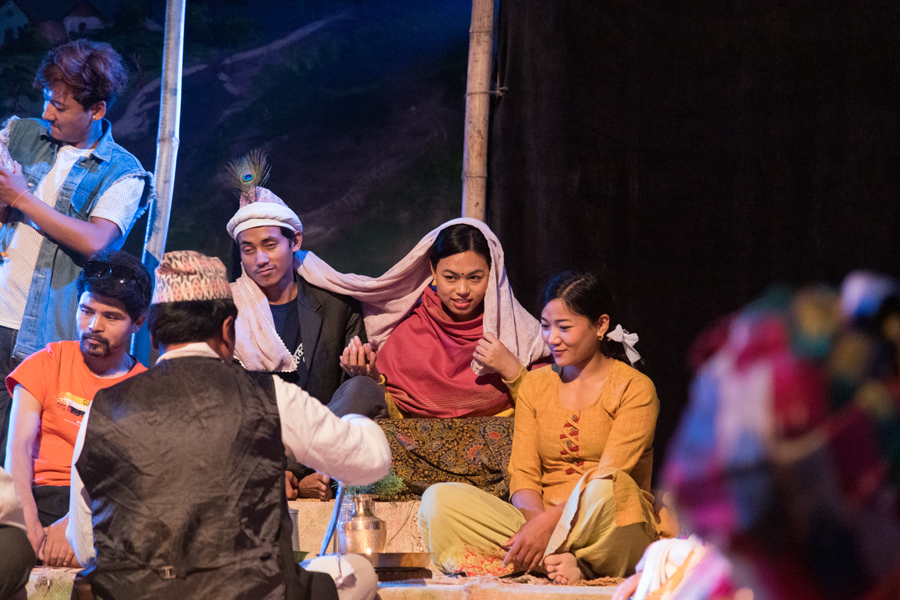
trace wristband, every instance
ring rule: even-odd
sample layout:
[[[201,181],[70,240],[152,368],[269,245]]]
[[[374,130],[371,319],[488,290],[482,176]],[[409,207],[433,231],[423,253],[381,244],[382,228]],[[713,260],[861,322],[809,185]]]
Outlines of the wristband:
[[[28,190],[24,190],[11,204],[8,205],[12,208],[14,208],[16,203],[27,193],[28,193]]]

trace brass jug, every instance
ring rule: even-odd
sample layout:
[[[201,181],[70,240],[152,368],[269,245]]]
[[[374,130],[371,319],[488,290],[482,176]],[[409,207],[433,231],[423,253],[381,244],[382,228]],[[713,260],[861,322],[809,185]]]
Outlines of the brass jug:
[[[340,553],[370,554],[384,552],[387,541],[387,531],[385,521],[374,515],[374,508],[375,494],[359,494],[344,498],[341,508],[341,514],[338,525],[338,537],[340,549]]]

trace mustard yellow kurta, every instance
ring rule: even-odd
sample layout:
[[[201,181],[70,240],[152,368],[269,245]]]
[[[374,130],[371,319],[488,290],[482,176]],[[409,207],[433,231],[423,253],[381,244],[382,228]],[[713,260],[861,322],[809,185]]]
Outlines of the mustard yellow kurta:
[[[540,494],[547,508],[565,502],[566,508],[546,552],[573,552],[586,575],[620,576],[632,571],[644,548],[657,537],[650,490],[652,467],[652,444],[659,404],[652,381],[623,362],[616,361],[595,402],[580,410],[570,411],[559,405],[559,375],[549,367],[533,371],[524,378],[518,391],[512,458],[510,463],[511,493],[528,488]],[[436,562],[447,571],[464,570],[471,574],[508,572],[500,565],[506,552],[499,547],[526,521],[518,509],[471,486],[459,484],[439,484],[427,490],[419,512],[423,539],[435,555]]]
[[[540,369],[527,374],[519,389],[512,454],[510,464],[510,496],[522,489],[531,489],[541,494],[546,508],[566,502],[581,477],[592,468],[591,478],[615,478],[620,472],[627,475],[638,485],[639,493],[631,486],[616,490],[616,523],[621,526],[644,521],[648,510],[652,513],[653,497],[650,492],[653,456],[652,446],[659,409],[659,403],[653,382],[640,372],[617,359],[594,404],[572,412],[559,403],[560,376],[551,368]]]

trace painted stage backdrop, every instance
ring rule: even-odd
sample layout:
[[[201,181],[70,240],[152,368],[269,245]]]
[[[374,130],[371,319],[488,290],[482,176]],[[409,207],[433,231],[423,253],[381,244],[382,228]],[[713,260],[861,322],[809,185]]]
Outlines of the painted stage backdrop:
[[[828,3],[805,0],[764,1],[576,0],[504,0],[498,3],[495,81],[503,92],[492,100],[488,221],[504,246],[509,277],[518,299],[535,314],[540,310],[539,293],[550,275],[569,267],[588,268],[604,273],[620,300],[619,322],[641,336],[639,348],[662,401],[655,445],[659,465],[688,394],[691,344],[712,321],[750,302],[771,284],[838,283],[851,269],[867,268],[900,277],[900,169],[900,4],[862,0]],[[238,204],[226,184],[225,164],[255,147],[268,151],[273,168],[269,186],[301,215],[306,231],[304,245],[340,270],[379,276],[437,224],[459,215],[470,0],[188,0],[181,141],[168,249],[195,249],[218,256],[234,270],[236,253],[224,227]],[[30,86],[39,59],[53,44],[79,34],[113,43],[132,70],[132,89],[111,111],[116,139],[154,168],[164,2],[153,0],[0,0],[0,114],[39,115],[39,92]],[[140,253],[143,228],[137,228],[125,248]]]
[[[464,112],[470,2],[455,0],[302,0],[290,3],[243,0],[191,0],[187,1],[180,144],[167,250],[192,249],[220,257],[232,270],[240,268],[234,246],[224,227],[237,208],[237,197],[230,191],[224,169],[229,161],[256,147],[268,152],[272,173],[267,186],[299,214],[304,225],[304,249],[312,250],[340,270],[379,276],[437,224],[460,215]],[[124,57],[131,73],[129,90],[109,111],[115,138],[152,171],[155,163],[165,3],[153,0],[44,0],[13,18],[0,10],[0,33],[6,31],[0,59],[0,115],[39,116],[41,95],[30,84],[42,56],[54,45],[79,36],[111,43]],[[146,217],[134,230],[124,249],[141,254]]]

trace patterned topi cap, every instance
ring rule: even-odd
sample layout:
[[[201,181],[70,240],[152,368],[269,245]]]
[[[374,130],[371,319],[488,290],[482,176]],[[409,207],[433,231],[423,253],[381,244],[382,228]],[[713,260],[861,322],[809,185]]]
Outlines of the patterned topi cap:
[[[262,185],[268,179],[269,169],[265,154],[256,150],[230,164],[228,168],[234,189],[239,195],[239,209],[226,226],[229,235],[236,240],[238,234],[248,229],[265,226],[286,227],[297,233],[302,233],[302,224],[296,213],[278,196]]]
[[[164,254],[160,265],[155,270],[156,281],[152,297],[151,304],[188,301],[194,301],[233,298],[227,278],[225,265],[217,258],[207,256],[195,251],[172,251]]]

